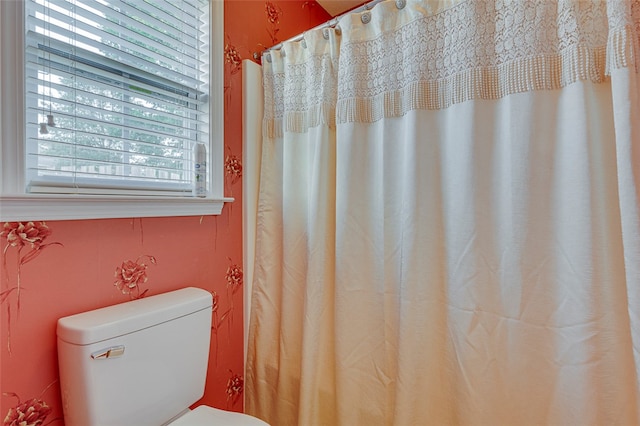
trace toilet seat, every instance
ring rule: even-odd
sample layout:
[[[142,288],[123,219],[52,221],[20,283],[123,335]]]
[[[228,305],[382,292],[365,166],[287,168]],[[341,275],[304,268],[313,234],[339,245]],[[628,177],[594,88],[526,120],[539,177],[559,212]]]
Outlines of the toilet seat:
[[[257,418],[245,414],[218,409],[204,405],[201,405],[196,408],[188,412],[169,424],[169,426],[269,426],[267,423]]]

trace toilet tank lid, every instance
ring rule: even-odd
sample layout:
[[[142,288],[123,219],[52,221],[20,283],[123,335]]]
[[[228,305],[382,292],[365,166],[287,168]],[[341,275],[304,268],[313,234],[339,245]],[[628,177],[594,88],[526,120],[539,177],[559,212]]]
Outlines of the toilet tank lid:
[[[57,337],[66,342],[79,345],[87,345],[127,334],[171,320],[205,309],[212,309],[212,295],[207,291],[193,287],[188,287],[179,290],[147,297],[65,317],[58,320],[57,327]]]

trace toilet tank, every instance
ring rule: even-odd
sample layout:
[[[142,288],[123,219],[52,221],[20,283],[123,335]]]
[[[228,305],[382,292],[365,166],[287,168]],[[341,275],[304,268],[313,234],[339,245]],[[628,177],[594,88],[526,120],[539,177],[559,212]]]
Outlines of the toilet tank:
[[[60,381],[66,426],[104,426],[143,425],[156,426],[163,425],[202,397],[205,385],[211,332],[212,295],[204,289],[186,288],[58,319],[57,335]]]

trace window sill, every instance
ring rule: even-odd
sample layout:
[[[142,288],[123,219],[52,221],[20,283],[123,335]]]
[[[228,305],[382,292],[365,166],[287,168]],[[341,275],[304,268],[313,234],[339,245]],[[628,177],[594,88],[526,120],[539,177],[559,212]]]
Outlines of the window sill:
[[[187,216],[217,215],[221,213],[224,203],[233,202],[234,198],[222,198],[218,199],[208,198],[141,197],[121,196],[102,196],[36,195],[23,195],[21,196],[6,196],[0,197],[0,221],[4,222],[13,221],[77,220],[88,219]]]

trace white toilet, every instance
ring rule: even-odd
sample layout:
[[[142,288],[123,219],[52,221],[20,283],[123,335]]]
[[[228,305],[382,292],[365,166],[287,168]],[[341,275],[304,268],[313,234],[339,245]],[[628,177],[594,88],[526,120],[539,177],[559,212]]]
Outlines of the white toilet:
[[[189,410],[189,406],[201,398],[204,393],[211,335],[212,297],[208,291],[191,287],[58,319],[57,329],[59,366],[65,426],[158,426],[162,425],[181,426],[269,426],[262,420],[243,414],[202,406]]]

